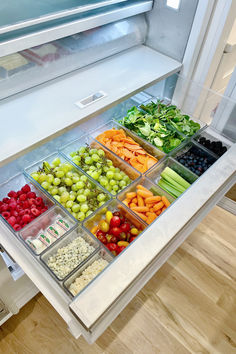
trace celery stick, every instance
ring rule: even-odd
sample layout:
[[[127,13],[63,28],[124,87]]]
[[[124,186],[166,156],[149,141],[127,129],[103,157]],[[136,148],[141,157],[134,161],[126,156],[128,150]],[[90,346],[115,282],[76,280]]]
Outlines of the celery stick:
[[[174,197],[176,198],[180,196],[183,193],[177,190],[167,182],[161,179],[160,181],[159,179],[158,185],[163,189]]]
[[[161,177],[171,185],[178,190],[178,191],[183,192],[187,189],[184,187],[172,178],[165,172],[165,170],[161,173]]]
[[[185,179],[178,175],[175,171],[168,167],[166,167],[162,173],[164,172],[170,177],[173,179],[183,187],[186,189],[189,187],[190,187],[190,185]],[[162,174],[161,175],[162,177]]]

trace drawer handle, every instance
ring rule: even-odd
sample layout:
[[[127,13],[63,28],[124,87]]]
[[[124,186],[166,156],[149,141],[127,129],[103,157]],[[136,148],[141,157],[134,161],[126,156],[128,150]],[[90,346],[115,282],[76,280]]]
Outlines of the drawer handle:
[[[82,99],[82,100],[75,102],[76,105],[81,108],[85,108],[89,105],[98,101],[107,96],[107,94],[103,91],[99,91],[87,97]]]

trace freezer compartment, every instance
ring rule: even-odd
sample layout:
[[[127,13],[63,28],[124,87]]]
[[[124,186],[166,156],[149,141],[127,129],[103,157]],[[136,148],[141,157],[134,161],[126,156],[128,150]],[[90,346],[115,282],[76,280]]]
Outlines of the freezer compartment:
[[[194,137],[194,141],[198,142],[201,146],[203,146],[205,150],[209,151],[209,153],[213,154],[217,158],[218,158],[224,154],[230,147],[230,145],[222,141],[210,134],[206,131],[202,131]]]
[[[63,283],[64,288],[69,296],[72,297],[76,296],[83,290],[90,285],[93,280],[98,277],[103,270],[113,261],[113,257],[102,247],[84,264],[70,276]]]
[[[124,133],[125,132],[126,136],[131,138],[137,143],[141,146],[142,149],[157,160],[156,163],[160,162],[163,158],[165,158],[166,154],[144,140],[132,132],[128,129],[121,125],[117,122],[113,120],[112,120],[107,123],[90,132],[91,136],[97,140],[99,141],[101,139],[97,137],[106,131],[114,128],[118,130],[123,129]],[[146,171],[141,171],[142,173],[145,172],[150,169],[153,165],[151,167],[145,166],[148,167],[144,170]],[[115,150],[111,147],[108,149],[112,151],[116,154]],[[127,163],[129,163],[130,164],[128,160]],[[103,145],[105,144],[100,143]]]
[[[37,179],[36,184],[45,191],[48,195],[52,195],[56,203],[58,203],[61,207],[66,209],[77,221],[82,221],[111,198],[110,194],[93,179],[78,167],[76,167],[69,162],[64,156],[57,152],[48,156],[25,169],[25,171],[32,180]],[[51,183],[49,187],[37,172],[41,172],[43,168],[52,175],[54,179]],[[51,169],[53,165],[53,171]]]
[[[60,239],[48,249],[41,254],[40,259],[43,263],[48,271],[59,281],[64,280],[70,273],[84,264],[96,251],[99,247],[99,244],[95,237],[89,234],[79,226],[77,229],[68,232]]]
[[[26,225],[32,222],[26,221],[25,223],[21,224],[22,219],[17,220],[21,213],[23,217],[23,209],[25,214],[30,215],[30,221],[33,217],[36,218],[41,214],[37,215],[39,213],[44,209],[50,209],[54,204],[50,197],[49,197],[38,188],[37,187],[37,183],[35,183],[25,176],[25,174],[20,173],[0,185],[0,196],[1,204],[0,208],[1,212],[0,217],[14,233],[20,230],[23,230]],[[16,204],[15,207],[9,202],[10,197],[8,197],[8,193],[13,191],[16,192],[21,190],[26,184],[28,184],[31,192],[35,193],[37,198],[42,198],[43,204],[39,201],[26,195],[28,192],[23,193],[25,196],[22,201],[20,209],[16,210],[18,207],[15,201],[13,201],[13,204]],[[13,216],[10,211],[13,210],[18,214],[14,214],[15,220],[15,229],[7,222],[6,218]],[[29,206],[32,205],[34,210],[32,214],[32,207]],[[21,197],[17,196],[17,200]],[[27,204],[23,202],[27,202]],[[6,200],[3,199],[6,198]]]
[[[175,199],[171,195],[155,184],[150,180],[142,175],[141,179],[136,182],[132,183],[132,185],[124,191],[119,194],[118,197],[119,201],[128,207],[147,224],[150,224],[158,218],[158,216],[162,214]],[[145,211],[141,211],[139,208],[140,204],[138,200],[135,204],[133,198],[138,198],[139,192],[142,197],[142,201],[141,205],[145,206]],[[159,199],[152,202],[145,199],[153,196],[159,196],[161,197],[156,199]],[[148,191],[152,194],[144,196],[142,192],[140,193],[140,190]],[[166,198],[165,202],[161,198],[162,196]],[[156,215],[150,215],[150,213],[154,214]],[[150,210],[146,210],[147,207]]]
[[[189,141],[184,147],[183,149],[180,149],[176,151],[171,154],[171,157],[175,159],[181,164],[183,165],[198,176],[201,176],[217,159],[213,154],[208,151],[202,146],[196,142],[192,141]]]
[[[68,231],[69,231],[76,226],[76,224],[73,218],[61,208],[56,205],[41,216],[34,221],[28,226],[19,234],[22,239],[29,249],[36,255],[40,254],[47,248],[48,248],[64,235]]]
[[[112,200],[106,204],[103,208],[90,218],[87,219],[83,224],[83,226],[87,231],[96,236],[99,241],[103,244],[111,251],[114,256],[118,255],[125,248],[129,246],[134,240],[138,236],[143,232],[146,227],[146,223],[128,208],[121,203],[117,200]],[[111,217],[116,216],[120,218],[121,222],[119,226],[114,228],[110,223]],[[114,243],[118,246],[110,249],[109,243]],[[99,231],[104,231],[100,236]],[[129,228],[127,230],[127,223],[129,224]],[[126,224],[123,227],[122,224]]]
[[[89,135],[84,136],[79,138],[63,147],[60,151],[65,157],[69,159],[77,166],[78,166],[87,173],[101,185],[110,193],[113,195],[117,194],[134,180],[138,179],[140,177],[140,173],[130,165],[99,143]],[[91,164],[86,163],[86,157],[82,157],[84,153],[89,153],[89,157],[93,160]],[[115,185],[117,189],[114,188]]]
[[[179,187],[178,184],[179,180],[175,178],[173,182],[172,179],[173,175],[169,180],[168,175],[166,179],[165,176],[160,176],[167,167],[174,171],[175,172],[187,182],[191,185],[198,177],[197,175],[196,175],[188,169],[178,162],[170,157],[166,159],[155,167],[148,173],[146,175],[147,179],[148,178],[154,183],[158,185],[163,189],[168,189],[168,193],[172,195],[175,199],[176,198],[180,195],[177,194],[183,194],[180,192],[183,192],[181,186],[183,186],[183,189],[187,190],[187,184],[186,186],[182,184]],[[159,184],[159,183],[163,185],[159,185]],[[176,190],[177,187],[177,192]]]

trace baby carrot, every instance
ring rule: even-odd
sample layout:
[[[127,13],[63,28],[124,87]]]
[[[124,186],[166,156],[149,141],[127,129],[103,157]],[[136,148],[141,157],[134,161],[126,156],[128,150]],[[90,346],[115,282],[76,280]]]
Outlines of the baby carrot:
[[[164,196],[162,196],[162,200],[165,206],[168,207],[170,204],[169,200]]]
[[[153,208],[153,209],[155,212],[163,208],[164,204],[162,201],[156,204],[155,205]]]
[[[157,212],[156,210],[156,214],[158,217],[161,213],[162,212],[160,208]]]
[[[145,198],[152,197],[153,196],[152,192],[143,190],[138,190],[137,193],[139,195],[145,199]]]
[[[128,192],[130,193],[126,193],[126,198],[127,198],[131,199],[136,197],[137,193],[136,195],[136,192]]]
[[[146,221],[149,225],[150,224],[156,219],[157,215],[154,213],[149,213],[149,214]]]
[[[167,208],[168,207],[163,207],[162,210],[162,212],[166,210]]]
[[[144,201],[142,197],[138,194],[137,197],[138,206],[144,206]]]
[[[122,201],[128,208],[129,204],[129,203],[127,199],[125,199]]]
[[[145,198],[145,202],[148,203],[158,202],[162,200],[162,197],[160,196],[151,196],[153,197],[149,197]]]
[[[141,206],[135,206],[137,207],[132,207],[131,209],[138,212],[148,212],[149,210],[149,208],[144,206],[140,207]]]
[[[146,216],[143,214],[136,211],[135,212],[139,217],[145,221],[147,220],[147,216]]]
[[[148,189],[141,185],[137,185],[137,187],[138,191],[140,189],[146,191],[148,191]]]
[[[129,206],[131,209],[138,206],[137,205],[137,204],[132,202],[131,202]]]
[[[138,199],[136,197],[132,199],[132,203],[138,204],[136,203],[138,203]]]

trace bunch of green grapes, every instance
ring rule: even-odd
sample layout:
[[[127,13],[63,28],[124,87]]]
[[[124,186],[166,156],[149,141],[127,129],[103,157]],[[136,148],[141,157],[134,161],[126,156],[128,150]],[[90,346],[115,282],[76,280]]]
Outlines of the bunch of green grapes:
[[[93,149],[88,146],[84,147],[84,146],[77,151],[70,153],[72,160],[75,164],[79,166],[90,175],[93,179],[97,181],[107,190],[113,195],[115,195],[120,191],[126,187],[131,181],[129,177],[122,171],[114,166],[111,160],[107,159],[103,150],[101,149]]]
[[[81,221],[90,215],[94,211],[105,203],[109,199],[107,195],[100,190],[95,184],[91,183],[87,176],[80,174],[70,163],[61,163],[60,158],[53,159],[51,166],[47,161],[43,162],[43,166],[38,171],[31,174],[32,178],[34,179],[46,190],[77,219]]]

